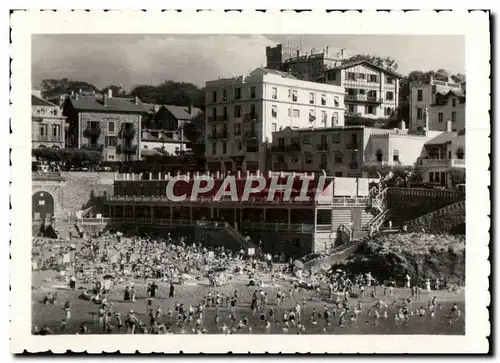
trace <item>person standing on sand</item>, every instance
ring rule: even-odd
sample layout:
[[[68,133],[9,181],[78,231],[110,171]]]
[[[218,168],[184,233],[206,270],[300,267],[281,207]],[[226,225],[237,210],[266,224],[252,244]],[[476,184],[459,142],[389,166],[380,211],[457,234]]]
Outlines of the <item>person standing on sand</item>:
[[[174,293],[175,289],[173,283],[170,283],[169,294],[169,298],[173,298],[174,297]]]

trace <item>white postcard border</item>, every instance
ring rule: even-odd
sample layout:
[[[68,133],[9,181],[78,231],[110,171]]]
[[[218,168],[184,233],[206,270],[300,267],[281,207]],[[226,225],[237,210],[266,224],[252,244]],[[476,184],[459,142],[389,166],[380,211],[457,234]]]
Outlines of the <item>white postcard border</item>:
[[[173,12],[123,10],[106,12],[94,10],[89,12],[79,11],[41,12],[37,11],[17,12],[11,17],[12,35],[11,53],[12,61],[11,119],[13,132],[10,136],[11,156],[11,248],[10,277],[12,289],[10,293],[11,350],[14,354],[22,351],[39,352],[50,350],[56,354],[68,351],[96,353],[120,351],[124,353],[138,352],[200,353],[254,353],[273,352],[292,353],[299,352],[326,353],[484,353],[488,351],[489,319],[487,308],[490,298],[488,277],[490,273],[489,253],[490,175],[489,170],[490,136],[490,46],[488,13],[459,11],[437,13],[432,11],[399,12],[335,12],[328,14],[323,11],[297,13],[272,11],[265,13],[248,11],[228,13],[218,11],[197,13],[193,11]],[[101,335],[31,336],[31,227],[31,170],[30,109],[31,81],[31,33],[53,34],[64,33],[118,33],[239,34],[427,34],[464,34],[466,38],[467,104],[467,241],[473,247],[466,250],[466,336],[450,336],[414,335],[408,336],[384,335],[245,335],[241,336],[193,335],[188,337],[181,335]]]

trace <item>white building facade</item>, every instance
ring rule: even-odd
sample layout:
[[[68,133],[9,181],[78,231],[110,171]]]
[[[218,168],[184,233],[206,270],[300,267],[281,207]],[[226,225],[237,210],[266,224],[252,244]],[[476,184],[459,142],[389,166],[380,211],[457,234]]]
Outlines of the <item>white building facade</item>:
[[[442,81],[431,78],[428,82],[412,82],[410,85],[410,97],[409,101],[410,115],[409,129],[413,131],[421,131],[425,129],[425,122],[424,118],[425,108],[429,108],[429,112],[431,112],[431,108],[436,104],[436,98],[438,94],[448,94],[450,91],[462,95],[465,91],[465,83],[456,83],[452,81]],[[429,124],[430,130],[434,130],[434,128],[444,130],[446,126],[444,125],[447,120],[445,118],[443,125],[439,125],[438,114],[439,110],[429,115]],[[465,119],[465,104],[464,106],[464,121]]]
[[[345,98],[346,110],[346,116],[371,118],[374,119],[387,119],[394,116],[399,104],[399,82],[401,77],[396,73],[389,71],[365,61],[360,61],[330,69],[325,72],[325,83],[344,87],[346,94]]]
[[[339,86],[298,80],[288,73],[262,68],[258,68],[247,76],[206,82],[206,157],[209,170],[242,171],[268,170],[272,168],[269,156],[269,149],[272,138],[272,133],[287,128],[319,128],[344,126],[344,88]]]

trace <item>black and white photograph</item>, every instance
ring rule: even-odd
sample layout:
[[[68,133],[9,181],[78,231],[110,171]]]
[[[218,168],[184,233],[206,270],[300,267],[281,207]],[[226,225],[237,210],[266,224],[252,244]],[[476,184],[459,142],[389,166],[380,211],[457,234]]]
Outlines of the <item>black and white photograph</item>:
[[[475,284],[466,265],[471,257],[465,243],[471,232],[471,219],[488,214],[467,208],[466,190],[474,189],[475,199],[485,195],[479,176],[487,175],[488,164],[467,155],[489,141],[475,129],[489,126],[488,112],[468,114],[467,83],[474,77],[467,62],[466,33],[416,34],[350,32],[333,34],[302,31],[297,27],[288,33],[255,31],[238,34],[129,33],[34,32],[30,33],[30,97],[31,133],[25,119],[24,136],[30,135],[31,200],[27,202],[29,184],[24,185],[24,215],[31,205],[31,240],[22,242],[32,259],[25,276],[31,286],[28,337],[51,336],[53,341],[71,336],[80,339],[90,336],[158,339],[157,335],[216,335],[257,337],[315,336],[409,336],[413,336],[466,337],[473,311],[469,287]],[[28,152],[27,140],[22,147],[23,161]],[[474,241],[489,245],[478,233]]]

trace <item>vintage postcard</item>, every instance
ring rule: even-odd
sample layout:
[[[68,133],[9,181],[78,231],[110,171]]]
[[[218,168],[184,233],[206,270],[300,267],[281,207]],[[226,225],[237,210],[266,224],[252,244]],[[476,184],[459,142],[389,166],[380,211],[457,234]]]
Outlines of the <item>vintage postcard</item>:
[[[12,13],[11,140],[11,349],[12,353],[49,351],[204,353],[487,353],[489,349],[489,251],[490,55],[489,14],[483,11],[345,12],[261,12],[21,11]]]

